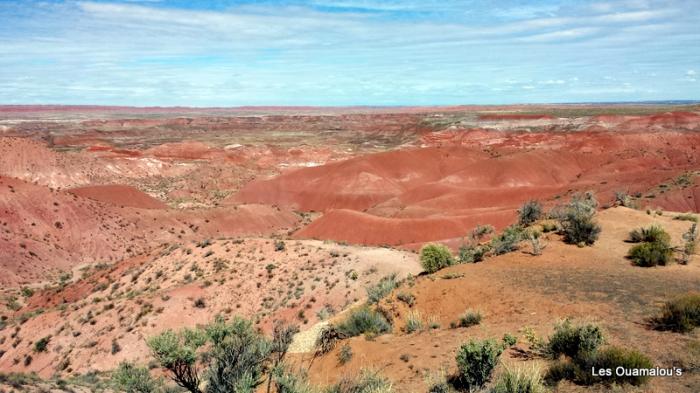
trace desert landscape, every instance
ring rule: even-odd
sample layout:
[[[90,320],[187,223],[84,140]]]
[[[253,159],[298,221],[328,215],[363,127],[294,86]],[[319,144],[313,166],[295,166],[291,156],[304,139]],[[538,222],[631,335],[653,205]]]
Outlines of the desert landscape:
[[[509,392],[700,392],[700,281],[696,226],[700,209],[700,104],[649,103],[407,107],[238,107],[224,108],[3,105],[0,113],[0,392],[97,391],[437,392],[462,391]],[[595,376],[589,371],[603,366],[670,370],[671,376]],[[249,365],[231,354],[260,358]]]

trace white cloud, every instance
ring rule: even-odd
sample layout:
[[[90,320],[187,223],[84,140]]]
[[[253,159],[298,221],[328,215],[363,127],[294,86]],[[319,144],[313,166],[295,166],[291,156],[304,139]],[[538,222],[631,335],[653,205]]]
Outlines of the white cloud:
[[[521,41],[532,42],[548,42],[552,41],[576,39],[594,35],[600,31],[600,28],[590,27],[581,27],[579,28],[575,28],[550,32],[546,33],[538,34],[520,38]]]
[[[317,0],[306,5],[275,6],[265,2],[219,10],[194,10],[162,7],[156,4],[86,2],[46,3],[33,8],[18,3],[13,9],[0,2],[0,45],[4,49],[0,62],[0,103],[21,94],[33,97],[87,99],[94,97],[107,101],[158,103],[165,97],[172,103],[189,104],[175,99],[182,97],[202,103],[294,103],[309,97],[307,103],[342,102],[353,97],[378,96],[383,100],[458,97],[483,99],[479,94],[502,91],[537,93],[576,94],[566,88],[591,82],[590,89],[612,85],[599,75],[613,75],[622,83],[629,69],[640,69],[640,75],[655,71],[674,79],[698,62],[696,11],[689,7],[678,13],[665,2],[649,7],[611,0],[607,6],[565,6],[521,7],[518,2],[496,9],[477,3],[425,1]],[[393,17],[397,13],[414,13],[411,18]],[[682,10],[682,2],[671,5]],[[658,78],[660,85],[669,79]]]

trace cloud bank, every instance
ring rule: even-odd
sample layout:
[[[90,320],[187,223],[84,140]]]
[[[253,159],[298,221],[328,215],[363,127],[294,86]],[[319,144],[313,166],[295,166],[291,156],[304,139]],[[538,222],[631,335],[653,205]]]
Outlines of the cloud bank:
[[[63,104],[228,106],[243,105],[427,105],[699,99],[695,70],[700,67],[700,10],[690,1],[543,1],[528,7],[520,1],[398,1],[350,0],[197,2],[157,1],[0,2],[0,49],[0,104],[29,103],[59,103]]]

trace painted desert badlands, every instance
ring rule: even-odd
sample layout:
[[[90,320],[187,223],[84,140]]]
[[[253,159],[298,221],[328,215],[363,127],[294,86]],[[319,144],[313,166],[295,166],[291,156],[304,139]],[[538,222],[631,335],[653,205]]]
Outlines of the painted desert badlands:
[[[218,391],[225,352],[214,330],[219,329],[240,340],[232,326],[247,319],[247,338],[272,343],[267,356],[246,370],[253,383],[230,391],[331,392],[437,392],[460,391],[509,392],[700,392],[700,304],[700,262],[695,245],[700,204],[700,105],[528,105],[497,107],[315,108],[311,107],[169,108],[1,106],[0,116],[0,392],[47,391]],[[162,353],[168,337],[171,357],[193,355],[182,367],[196,373],[196,386],[186,386]],[[670,372],[671,376],[614,375],[616,367]],[[199,345],[188,343],[183,330],[209,337]],[[530,390],[498,390],[517,382],[530,381]],[[281,351],[277,337],[286,327],[288,335]],[[605,365],[613,368],[613,376],[595,375]]]

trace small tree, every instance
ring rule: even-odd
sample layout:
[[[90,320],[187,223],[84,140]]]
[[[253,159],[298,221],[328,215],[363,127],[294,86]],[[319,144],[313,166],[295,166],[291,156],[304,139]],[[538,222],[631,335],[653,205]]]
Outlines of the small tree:
[[[159,383],[151,377],[147,368],[138,366],[129,362],[122,362],[114,372],[112,376],[112,380],[115,386],[119,391],[123,391],[127,393],[149,393],[157,391]]]
[[[272,370],[278,370],[283,367],[283,362],[286,355],[295,335],[299,332],[299,327],[296,325],[292,325],[279,321],[277,321],[274,326],[271,344],[272,364]],[[267,393],[269,393],[273,379],[273,372],[268,375]]]
[[[518,221],[520,225],[525,227],[530,225],[539,220],[542,216],[543,212],[543,208],[540,202],[536,200],[530,200],[523,205],[518,211],[519,216]]]
[[[148,345],[152,354],[160,364],[164,368],[170,373],[170,378],[178,385],[193,393],[200,393],[200,377],[196,364],[198,357],[197,350],[206,343],[206,336],[204,332],[198,329],[184,329],[177,333],[171,330],[168,330],[148,340]]]
[[[420,260],[422,266],[426,272],[433,273],[448,266],[454,265],[455,261],[450,251],[446,246],[438,244],[428,244],[421,249]]]
[[[210,352],[211,362],[207,389],[207,393],[254,392],[263,381],[264,366],[273,350],[272,343],[254,330],[251,322],[236,316],[231,323],[226,323],[222,318],[218,318],[215,322],[206,328],[207,335],[213,345]]]

